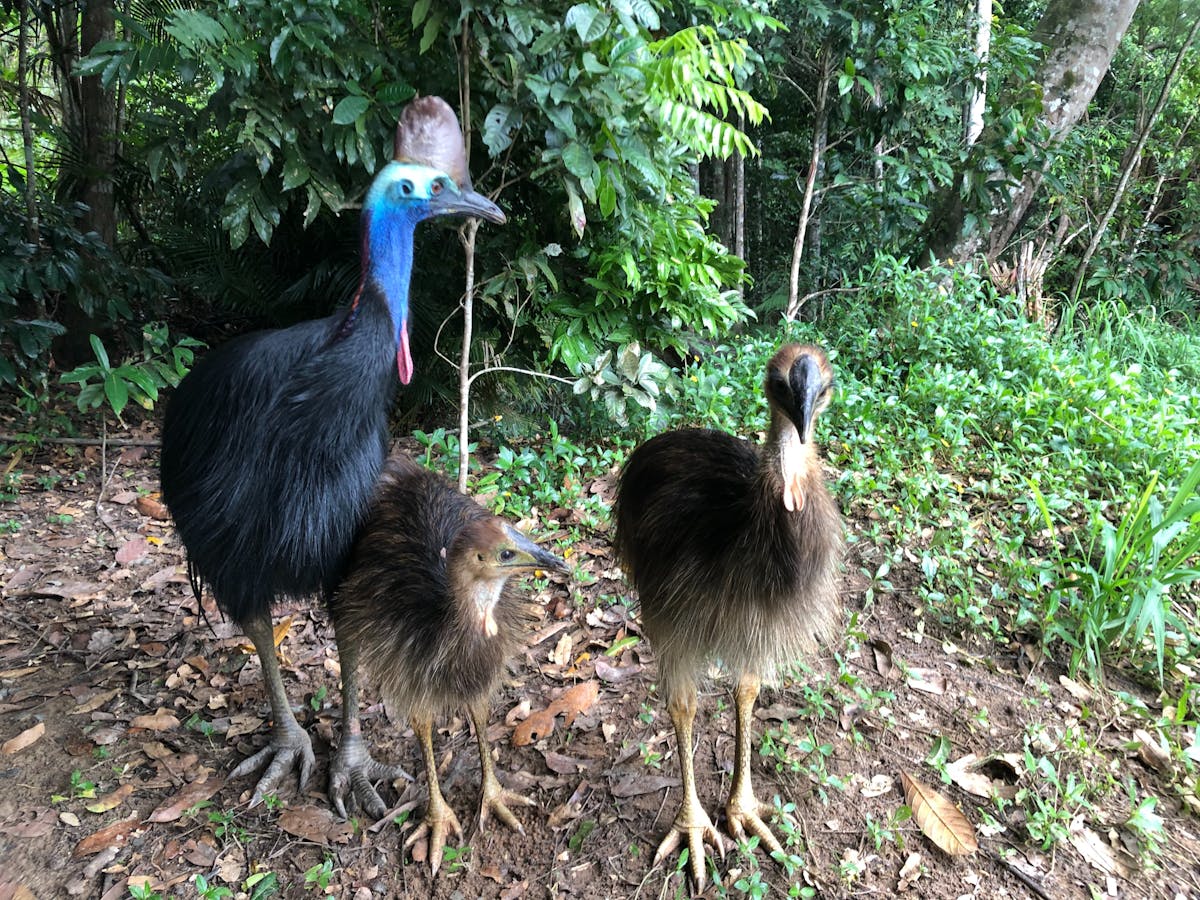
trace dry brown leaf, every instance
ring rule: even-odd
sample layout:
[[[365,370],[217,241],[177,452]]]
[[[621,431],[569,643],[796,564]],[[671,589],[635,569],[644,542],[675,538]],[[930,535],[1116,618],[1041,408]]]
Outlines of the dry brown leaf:
[[[0,671],[0,679],[13,679],[20,678],[33,673],[40,671],[40,666],[30,666],[19,668]]]
[[[679,779],[675,777],[643,774],[639,772],[624,775],[611,785],[610,793],[614,798],[623,799],[650,793],[666,788],[678,787],[681,783]]]
[[[900,775],[904,790],[906,801],[913,812],[913,818],[924,834],[946,853],[953,856],[970,854],[979,850],[973,827],[963,814],[947,798],[902,770]]]
[[[548,768],[557,774],[578,774],[592,766],[594,761],[583,759],[552,751],[546,751],[543,755]]]
[[[23,884],[15,884],[8,882],[0,881],[0,900],[36,900],[36,895],[32,892],[30,888]]]
[[[136,716],[130,722],[130,727],[153,731],[167,731],[180,727],[180,722],[176,717],[161,707],[156,713]]]
[[[133,784],[125,784],[120,786],[112,792],[86,807],[88,811],[99,814],[109,811],[122,804],[133,792]]]
[[[906,682],[909,687],[922,692],[937,695],[945,694],[947,687],[947,680],[944,675],[933,669],[914,667],[909,669],[909,676]]]
[[[514,729],[512,742],[514,746],[523,746],[548,735],[554,731],[556,715],[564,714],[564,725],[569,728],[573,723],[577,715],[589,709],[598,697],[598,684],[594,680],[578,684],[565,691],[545,709],[531,714]]]
[[[982,760],[975,754],[968,754],[946,765],[946,773],[954,783],[969,793],[988,799],[994,795],[1010,799],[1015,797],[1017,790],[1015,784],[1007,784],[1003,781],[991,777],[980,769],[991,760]]]
[[[132,832],[138,827],[139,821],[137,815],[133,817],[113,823],[84,838],[75,847],[72,855],[77,858],[93,855],[109,848],[118,848],[124,846]]]
[[[1092,691],[1088,688],[1065,675],[1060,675],[1059,679],[1060,683],[1071,695],[1075,699],[1081,702],[1085,702],[1090,701],[1093,697]]]
[[[624,667],[615,666],[603,657],[598,657],[595,662],[595,672],[600,679],[608,683],[619,683],[631,677],[638,675],[643,669],[642,665],[636,664]]]
[[[573,640],[569,633],[564,633],[560,638],[555,647],[548,655],[549,662],[555,665],[561,666],[565,666],[571,658],[571,653],[573,646]]]
[[[56,820],[55,810],[49,808],[44,808],[39,810],[32,820],[25,822],[18,822],[6,825],[0,825],[0,833],[21,838],[41,838],[51,834],[54,829]]]
[[[45,722],[38,722],[4,743],[0,749],[3,754],[12,754],[20,751],[30,746],[43,736],[45,732]]]
[[[170,519],[170,514],[165,505],[153,496],[142,496],[137,498],[136,504],[137,509],[144,515],[151,518],[162,521]]]
[[[115,697],[121,692],[121,688],[115,688],[110,690],[97,692],[75,708],[70,714],[74,715],[87,714],[96,710]]]
[[[1070,825],[1069,841],[1084,860],[1096,870],[1106,875],[1116,875],[1127,879],[1131,873],[1129,869],[1114,853],[1097,832],[1087,826],[1081,817],[1077,817]]]
[[[516,900],[526,894],[529,888],[529,883],[527,879],[512,885],[504,890],[500,895],[500,900]]]
[[[150,549],[149,543],[143,538],[138,538],[126,542],[119,548],[115,555],[115,559],[118,564],[127,565],[137,560],[147,553]]]
[[[278,826],[289,834],[324,845],[347,842],[353,834],[354,826],[350,823],[340,819],[327,809],[315,806],[289,807],[280,815]]]
[[[1137,745],[1137,755],[1142,762],[1152,769],[1161,772],[1171,770],[1171,759],[1169,750],[1146,730],[1139,728],[1134,731],[1132,736]]]
[[[921,876],[922,872],[921,865],[921,854],[917,853],[911,853],[907,858],[899,873],[899,881],[897,886],[897,890],[902,892],[912,887]]]
[[[153,823],[162,823],[175,821],[182,817],[186,811],[198,803],[208,799],[222,787],[223,779],[214,777],[192,781],[172,798],[159,806],[150,815],[147,821]]]
[[[880,638],[873,638],[868,644],[873,654],[876,669],[879,674],[886,678],[894,678],[896,667],[894,661],[892,647],[888,642]]]

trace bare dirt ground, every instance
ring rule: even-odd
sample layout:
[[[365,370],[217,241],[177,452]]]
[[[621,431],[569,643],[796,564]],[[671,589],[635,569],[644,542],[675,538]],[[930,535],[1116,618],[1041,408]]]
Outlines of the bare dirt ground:
[[[423,777],[391,794],[397,812],[379,823],[341,820],[328,810],[323,773],[338,734],[339,670],[331,623],[322,609],[300,603],[277,611],[292,620],[280,643],[288,691],[316,745],[322,772],[304,795],[289,784],[274,807],[247,808],[251,779],[225,783],[224,774],[265,740],[268,707],[251,647],[210,605],[199,611],[187,585],[181,546],[157,500],[155,448],[50,447],[0,464],[18,477],[0,513],[0,898],[125,897],[139,884],[171,897],[197,897],[196,874],[243,897],[274,883],[283,897],[654,898],[690,895],[673,859],[654,866],[654,853],[679,801],[678,764],[670,721],[653,691],[655,666],[602,531],[574,544],[577,579],[553,583],[536,598],[542,617],[494,702],[490,733],[501,779],[537,802],[519,811],[524,837],[495,824],[476,830],[479,764],[465,716],[441,723],[435,737],[446,797],[467,829],[461,852],[431,881],[420,846],[414,855],[401,847],[424,805]],[[1179,800],[1176,764],[1153,757],[1133,736],[1146,723],[1127,704],[1063,679],[1063,669],[1027,644],[944,629],[904,588],[919,568],[893,567],[893,590],[865,602],[868,579],[888,550],[852,542],[844,581],[847,639],[760,698],[754,774],[758,794],[795,803],[792,851],[804,862],[791,876],[762,852],[728,850],[703,896],[788,896],[794,884],[831,897],[903,893],[916,898],[1089,897],[1200,897],[1200,828]],[[1147,867],[1128,828],[1129,800],[1121,789],[1066,819],[1071,835],[1046,852],[1028,837],[1027,802],[1002,804],[963,788],[1042,797],[1053,809],[1069,807],[1043,772],[1024,771],[1024,736],[1030,723],[1044,724],[1044,753],[1078,780],[1114,779],[1158,800],[1164,846]],[[718,823],[733,769],[732,706],[727,682],[715,680],[701,698],[696,763],[700,796]],[[974,826],[978,852],[950,857],[911,820],[893,820],[903,803],[902,771],[949,798]],[[394,723],[368,690],[363,729],[376,757],[421,771],[418,748],[407,723]],[[557,701],[561,712],[527,744],[516,746],[519,726]],[[944,780],[932,759],[940,747],[942,764],[974,754],[987,764]],[[540,538],[572,525],[571,510],[543,511]],[[1160,698],[1133,685],[1117,685],[1156,712]],[[1082,747],[1061,744],[1070,725],[1086,737]]]

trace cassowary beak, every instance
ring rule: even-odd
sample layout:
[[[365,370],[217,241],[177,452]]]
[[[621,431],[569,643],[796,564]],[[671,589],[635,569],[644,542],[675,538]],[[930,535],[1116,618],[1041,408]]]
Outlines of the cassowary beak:
[[[797,359],[790,374],[791,385],[796,402],[796,415],[793,421],[798,431],[801,443],[806,443],[811,435],[812,423],[816,412],[818,400],[824,388],[822,375],[815,359],[805,354]]]
[[[454,215],[479,217],[495,224],[504,224],[507,218],[497,205],[475,191],[469,189],[459,193],[449,190],[443,190],[429,199],[430,216]]]
[[[513,573],[540,570],[554,571],[565,574],[570,571],[564,560],[540,547],[512,526],[505,525],[505,530],[513,546],[505,550],[499,560],[499,565],[508,572]]]

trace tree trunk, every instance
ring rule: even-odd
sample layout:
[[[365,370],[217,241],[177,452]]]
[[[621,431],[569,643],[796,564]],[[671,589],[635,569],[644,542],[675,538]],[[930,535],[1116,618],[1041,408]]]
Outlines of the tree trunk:
[[[976,29],[975,54],[979,70],[972,93],[967,106],[965,118],[965,146],[970,147],[974,145],[982,132],[984,124],[984,113],[986,105],[987,73],[987,66],[990,49],[992,10],[992,0],[977,0],[976,5],[977,24]]]
[[[116,157],[116,100],[114,92],[103,87],[100,75],[80,78],[83,180],[78,198],[89,207],[89,212],[84,221],[87,228],[97,233],[107,246],[114,246],[116,238],[116,213],[113,179]],[[82,9],[80,53],[85,57],[99,42],[112,40],[115,34],[114,8],[111,0],[87,0]]]
[[[745,265],[748,261],[747,254],[745,226],[746,202],[745,159],[741,153],[735,153],[733,158],[734,172],[734,210],[733,215],[734,221],[733,252]],[[744,298],[745,282],[740,282],[738,288],[739,296]],[[738,129],[744,131],[745,125],[744,117],[739,117]]]
[[[31,118],[31,104],[29,88],[29,70],[28,53],[30,37],[30,14],[28,0],[21,0],[19,10],[18,57],[18,97],[25,167],[25,184],[24,195],[27,219],[26,236],[29,243],[36,247],[40,244],[40,231],[37,199],[34,145]],[[45,318],[46,312],[42,294],[37,292],[37,318]]]
[[[1044,56],[1036,80],[1042,86],[1043,98],[1042,123],[1048,128],[1050,147],[1059,143],[1083,115],[1107,71],[1117,47],[1140,0],[1052,0],[1032,36],[1044,46]],[[1010,241],[1028,214],[1044,175],[1044,168],[1028,170],[1020,181],[1008,184],[1003,198],[988,215],[982,229],[964,233],[968,211],[960,197],[963,175],[933,207],[924,249],[930,259],[966,259],[983,250],[989,260],[994,260]],[[979,164],[975,153],[967,159],[968,169]]]
[[[1200,29],[1200,18],[1196,19],[1179,50],[1171,67],[1166,75],[1157,100],[1141,128],[1134,146],[1123,168],[1111,201],[1096,228],[1077,270],[1071,293],[1073,300],[1078,298],[1091,259],[1098,248],[1108,225],[1123,199],[1133,171],[1139,164],[1143,150],[1155,123],[1166,103],[1180,70],[1183,59]]]

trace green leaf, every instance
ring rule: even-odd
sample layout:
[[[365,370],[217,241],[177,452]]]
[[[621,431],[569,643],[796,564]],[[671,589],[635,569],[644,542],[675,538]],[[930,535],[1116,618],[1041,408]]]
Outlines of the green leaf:
[[[580,179],[591,177],[595,164],[592,154],[579,143],[572,141],[562,151],[563,162],[568,171]]]
[[[102,370],[108,372],[111,368],[109,357],[103,343],[97,335],[93,334],[89,335],[90,344]]]
[[[363,115],[369,107],[370,103],[368,98],[356,95],[348,95],[338,102],[333,112],[333,123],[337,125],[348,125],[353,123]]]
[[[564,19],[564,27],[575,29],[581,41],[588,43],[602,37],[608,29],[611,19],[605,14],[588,4],[582,3],[574,6],[569,9]]]
[[[104,392],[112,409],[116,415],[120,415],[128,401],[128,388],[125,382],[114,373],[110,373],[104,380]]]

